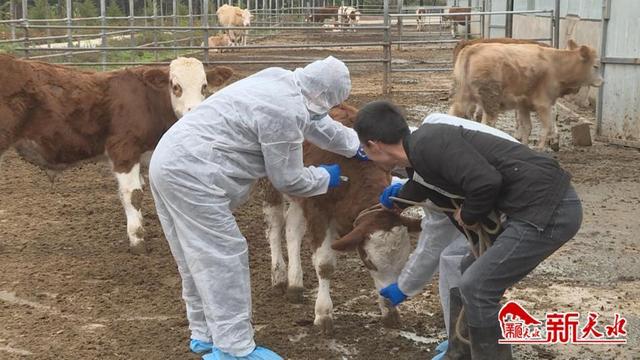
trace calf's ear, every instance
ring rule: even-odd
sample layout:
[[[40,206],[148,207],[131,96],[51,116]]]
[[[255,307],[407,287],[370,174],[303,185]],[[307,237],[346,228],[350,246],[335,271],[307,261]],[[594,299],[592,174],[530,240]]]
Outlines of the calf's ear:
[[[569,39],[567,43],[567,49],[572,50],[574,50],[578,48],[579,47],[577,43],[572,39]]]
[[[150,85],[158,90],[162,90],[168,87],[169,83],[169,79],[168,70],[164,70],[157,68],[152,68],[147,70],[143,74],[143,79],[145,83]]]
[[[592,55],[590,48],[584,45],[580,47],[580,55],[583,61],[586,62],[593,60],[593,53]]]
[[[409,232],[419,232],[422,230],[421,225],[421,219],[409,218],[411,217],[400,216],[400,220],[402,224],[403,225],[407,227]]]
[[[365,230],[362,224],[355,228],[349,233],[341,238],[335,241],[331,245],[332,249],[338,251],[351,251],[356,249],[360,244],[364,242],[365,238],[368,234]]]
[[[207,69],[206,74],[207,82],[209,86],[219,86],[224,84],[233,74],[233,69],[223,66],[218,66],[211,69]]]

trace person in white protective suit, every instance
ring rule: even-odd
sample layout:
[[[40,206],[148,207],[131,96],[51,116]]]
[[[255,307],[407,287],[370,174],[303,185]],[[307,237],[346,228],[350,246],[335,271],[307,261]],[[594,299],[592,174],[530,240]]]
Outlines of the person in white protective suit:
[[[391,293],[391,303],[397,305],[410,297],[418,295],[431,280],[437,269],[439,273],[439,292],[446,330],[447,334],[452,334],[451,318],[457,318],[461,305],[459,300],[453,298],[455,310],[451,310],[451,290],[459,287],[462,275],[460,268],[462,259],[469,251],[468,241],[465,236],[445,213],[435,211],[427,207],[422,207],[425,214],[421,223],[421,232],[416,248],[407,261],[396,283],[389,286],[387,291],[383,291],[383,295]],[[473,130],[485,132],[513,141],[518,141],[511,136],[490,126],[444,114],[435,113],[429,115],[423,120],[423,124],[451,124]],[[437,354],[432,360],[444,359],[449,343],[447,339],[436,347]],[[394,178],[393,184],[403,184],[409,179],[400,179]],[[451,311],[455,312],[452,317]]]
[[[190,347],[193,352],[205,354],[203,359],[282,359],[279,355],[254,343],[251,321],[251,293],[247,241],[240,232],[232,211],[245,202],[255,181],[266,176],[279,191],[294,196],[306,197],[323,194],[340,183],[339,165],[303,166],[302,144],[305,139],[323,149],[345,156],[366,160],[355,132],[330,118],[327,111],[347,99],[351,85],[349,71],[344,63],[330,56],[293,71],[277,68],[268,68],[222,89],[188,113],[167,131],[154,151],[150,164],[150,184],[161,224],[182,278],[184,300],[191,333]]]

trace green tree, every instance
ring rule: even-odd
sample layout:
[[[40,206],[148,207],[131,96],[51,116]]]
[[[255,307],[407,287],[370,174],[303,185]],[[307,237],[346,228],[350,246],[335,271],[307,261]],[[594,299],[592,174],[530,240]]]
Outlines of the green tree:
[[[33,5],[28,8],[28,17],[31,19],[46,19],[53,18],[55,14],[54,13],[54,8],[48,4],[48,0],[35,0]]]
[[[73,11],[74,17],[84,18],[89,17],[97,17],[99,14],[98,8],[96,4],[93,0],[85,0],[81,2],[75,2],[73,5]]]
[[[108,5],[106,9],[106,13],[108,17],[123,17],[125,16],[124,12],[116,0],[109,0],[109,1]]]

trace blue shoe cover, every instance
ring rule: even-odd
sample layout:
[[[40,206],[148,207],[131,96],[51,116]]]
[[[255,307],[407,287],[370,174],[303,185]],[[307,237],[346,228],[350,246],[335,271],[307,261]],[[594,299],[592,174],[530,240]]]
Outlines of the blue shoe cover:
[[[200,340],[192,339],[190,341],[189,347],[191,351],[192,352],[198,354],[206,353],[211,351],[214,345],[210,342],[205,342]]]
[[[253,352],[246,356],[242,357],[238,357],[225,353],[218,349],[214,347],[211,353],[206,354],[201,358],[204,360],[283,360],[283,358],[274,352],[264,347],[257,346]]]
[[[435,349],[436,352],[441,353],[446,352],[446,351],[448,347],[448,340],[446,340],[437,345],[437,346]]]
[[[439,353],[431,359],[434,360],[442,360],[444,358],[445,354],[445,352],[440,352],[442,353]]]

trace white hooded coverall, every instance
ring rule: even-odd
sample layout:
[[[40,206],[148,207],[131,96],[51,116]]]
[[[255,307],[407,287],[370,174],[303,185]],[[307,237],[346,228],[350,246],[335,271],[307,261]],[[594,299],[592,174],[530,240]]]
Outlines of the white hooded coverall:
[[[303,167],[302,143],[306,139],[321,148],[349,157],[355,156],[360,144],[356,132],[325,116],[327,111],[347,98],[351,86],[348,68],[336,58],[329,57],[292,72],[281,68],[269,68],[221,89],[183,117],[166,132],[153,153],[149,170],[150,184],[160,221],[181,275],[183,292],[192,339],[211,342],[222,351],[238,357],[249,355],[255,348],[251,323],[251,293],[247,242],[239,229],[231,211],[245,202],[256,179],[266,176],[279,191],[295,196],[307,197],[327,193],[330,175],[320,167]]]

